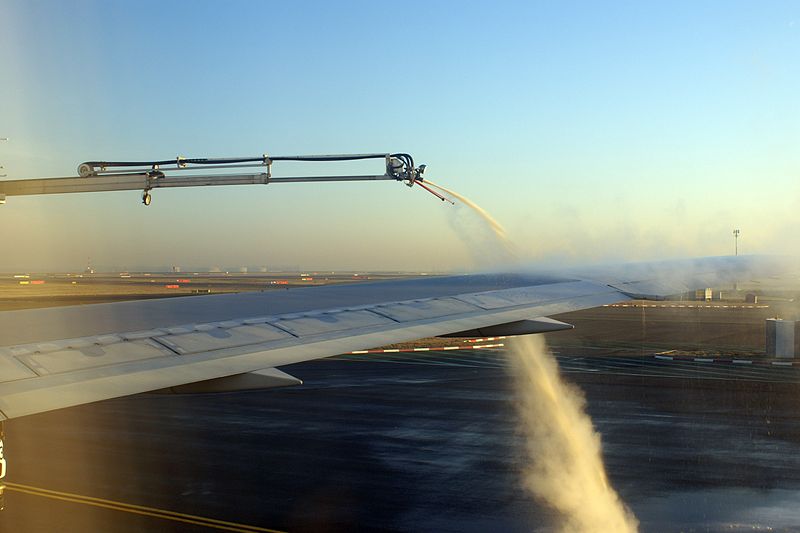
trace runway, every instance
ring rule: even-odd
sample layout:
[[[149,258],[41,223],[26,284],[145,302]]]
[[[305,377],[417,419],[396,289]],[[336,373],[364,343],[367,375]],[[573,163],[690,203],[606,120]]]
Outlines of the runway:
[[[5,510],[0,515],[1,531],[379,531],[551,531],[558,521],[554,513],[534,502],[520,487],[522,453],[503,350],[477,350],[351,355],[296,365],[287,369],[306,381],[300,388],[209,396],[142,395],[14,420],[6,424],[6,454],[10,461]],[[800,390],[798,368],[669,361],[646,357],[596,357],[558,353],[559,362],[568,379],[586,391],[589,411],[603,438],[605,461],[613,484],[641,521],[643,531],[707,531],[800,530],[800,421],[796,407]]]

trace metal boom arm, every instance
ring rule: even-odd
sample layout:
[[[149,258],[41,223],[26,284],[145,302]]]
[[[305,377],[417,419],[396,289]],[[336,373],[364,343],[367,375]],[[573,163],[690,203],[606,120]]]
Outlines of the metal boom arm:
[[[151,199],[149,191],[156,188],[243,185],[279,183],[377,181],[391,180],[404,182],[409,186],[422,181],[425,165],[415,168],[411,157],[406,154],[356,154],[352,155],[325,155],[236,158],[213,159],[209,158],[193,159],[178,157],[173,160],[130,162],[86,162],[78,166],[79,176],[0,181],[0,204],[5,203],[6,196],[76,193],[133,190],[143,190],[142,202],[149,206]],[[327,162],[338,161],[349,161],[385,158],[386,168],[385,174],[282,177],[272,177],[272,162],[279,161]],[[226,168],[243,168],[248,167],[266,167],[264,172],[223,174],[184,172]],[[180,174],[168,176],[167,172]]]

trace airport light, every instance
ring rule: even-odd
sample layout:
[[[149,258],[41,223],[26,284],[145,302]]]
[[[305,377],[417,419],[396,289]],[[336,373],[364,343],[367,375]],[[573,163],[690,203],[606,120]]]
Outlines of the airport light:
[[[5,202],[5,196],[1,194],[2,198],[0,198],[0,204],[4,204]],[[2,137],[1,136],[0,141],[9,141],[9,137]],[[7,174],[0,174],[0,177],[7,177]],[[0,165],[0,170],[4,169],[4,167]]]
[[[733,233],[735,240],[735,255],[738,256],[738,239],[740,234],[740,230],[739,229],[735,229],[734,228]]]

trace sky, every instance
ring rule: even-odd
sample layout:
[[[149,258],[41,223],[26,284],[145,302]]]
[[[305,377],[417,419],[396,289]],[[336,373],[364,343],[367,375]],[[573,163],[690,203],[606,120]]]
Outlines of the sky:
[[[9,179],[72,175],[84,160],[406,151],[428,166],[426,177],[455,190],[481,205],[505,227],[522,260],[551,264],[732,254],[734,228],[739,228],[741,253],[797,253],[800,235],[800,10],[798,2],[286,2],[189,2],[0,0],[0,138],[0,163]],[[154,191],[152,206],[142,206],[137,191],[55,196],[11,197],[0,209],[0,272],[83,270],[89,257],[98,268],[133,270],[176,264],[192,268],[296,265],[303,269],[453,271],[490,267],[502,257],[482,223],[465,208],[441,203],[423,191],[392,182],[278,185]],[[354,171],[350,165],[304,167],[275,165],[278,173]]]

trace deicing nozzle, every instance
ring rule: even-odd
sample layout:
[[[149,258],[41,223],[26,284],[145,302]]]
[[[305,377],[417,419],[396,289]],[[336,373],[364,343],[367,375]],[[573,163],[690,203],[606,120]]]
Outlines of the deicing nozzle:
[[[423,180],[417,180],[416,183],[421,187],[443,201],[445,201],[455,205],[455,202],[447,198],[443,195],[437,192],[430,188],[421,181]]]

